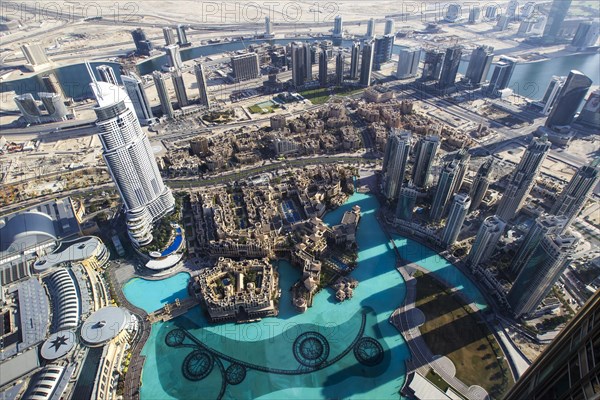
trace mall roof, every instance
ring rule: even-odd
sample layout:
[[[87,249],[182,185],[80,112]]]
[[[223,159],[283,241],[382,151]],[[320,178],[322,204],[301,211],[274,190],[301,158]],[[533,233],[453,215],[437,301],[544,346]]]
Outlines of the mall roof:
[[[130,321],[130,314],[125,310],[119,307],[109,306],[100,309],[92,314],[83,324],[81,328],[81,337],[84,342],[92,346],[104,344],[118,335],[121,331],[127,327]]]

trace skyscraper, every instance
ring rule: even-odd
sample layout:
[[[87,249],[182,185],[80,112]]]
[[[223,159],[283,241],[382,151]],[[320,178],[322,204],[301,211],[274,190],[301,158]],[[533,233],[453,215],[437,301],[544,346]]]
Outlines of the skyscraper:
[[[600,90],[596,90],[590,94],[586,102],[577,119],[577,122],[582,125],[598,130],[600,130]]]
[[[205,107],[210,108],[210,99],[209,101],[207,82],[204,70],[203,65],[199,63],[194,64],[194,69],[196,77],[197,84],[199,91],[199,103]]]
[[[572,70],[569,74],[558,96],[555,106],[551,110],[545,125],[549,127],[570,125],[573,121],[575,115],[592,84],[592,80],[580,71]]]
[[[388,137],[386,146],[382,172],[384,175],[383,193],[388,200],[393,200],[397,198],[399,190],[403,183],[408,159],[410,154],[411,142],[411,135],[410,131],[406,131],[393,129]]]
[[[558,100],[559,94],[566,80],[566,77],[558,76],[553,76],[545,93],[541,102],[545,105],[542,111],[543,115],[549,115],[557,100]]]
[[[450,209],[447,221],[442,234],[442,243],[447,247],[453,245],[458,238],[460,231],[468,212],[470,205],[470,199],[468,195],[463,193],[459,193],[454,196]]]
[[[273,28],[271,20],[269,16],[266,16],[265,19],[265,36],[269,37],[273,36],[274,32],[273,33]]]
[[[397,204],[396,211],[396,217],[403,220],[408,221],[412,219],[414,209],[416,204],[416,200],[419,194],[418,190],[413,186],[409,185],[401,188]]]
[[[306,74],[305,52],[308,50],[303,43],[292,43],[291,47],[292,73],[292,78],[293,84],[295,88],[301,87],[305,84]]]
[[[412,172],[412,179],[415,186],[423,188],[427,187],[428,184],[430,171],[432,166],[438,149],[440,145],[440,140],[438,136],[428,136],[419,140],[416,146],[415,153],[415,161]]]
[[[395,33],[395,23],[393,19],[389,18],[387,18],[385,22],[384,36],[385,35],[394,35]]]
[[[336,85],[340,86],[343,84],[344,80],[345,57],[343,52],[339,52],[336,57]]]
[[[494,48],[486,45],[481,45],[472,52],[465,76],[469,83],[475,86],[478,86],[487,79],[487,78],[494,54]]]
[[[306,42],[304,45],[305,50],[303,54],[304,58],[305,68],[304,67],[305,75],[305,82],[309,82],[313,80],[313,54],[315,54],[315,62],[316,60],[316,47],[313,47]]]
[[[105,65],[101,65],[96,67],[97,72],[98,71],[100,78],[101,81],[106,82],[113,85],[118,85],[117,77],[116,76],[114,71],[111,66]]]
[[[363,86],[371,86],[371,78],[373,66],[374,52],[374,45],[373,41],[363,43],[363,48],[361,54],[361,61],[360,78],[359,83]]]
[[[172,80],[179,108],[186,107],[189,103],[186,91],[185,85],[182,74],[180,70],[175,70],[171,75]]]
[[[559,216],[544,214],[537,218],[523,239],[517,252],[511,263],[510,270],[515,276],[519,274],[545,236],[558,234],[563,231],[567,224],[567,218],[563,216]]]
[[[513,58],[501,56],[499,62],[497,63],[491,78],[490,83],[488,87],[488,93],[493,94],[498,94],[501,90],[505,89],[509,86],[517,61]]]
[[[366,37],[369,38],[374,38],[375,34],[375,23],[374,18],[370,18],[367,24],[367,28]]]
[[[334,26],[332,36],[335,38],[341,38],[343,35],[343,21],[342,16],[338,15],[334,18]]]
[[[327,54],[325,50],[321,50],[318,54],[319,54],[319,82],[321,87],[327,87],[328,85],[328,61]]]
[[[99,106],[95,110],[97,117],[96,125],[99,129],[99,137],[103,147],[103,157],[113,180],[123,201],[129,237],[136,246],[144,246],[152,242],[152,225],[166,214],[173,210],[175,201],[170,189],[164,185],[149,141],[139,124],[132,104],[126,93],[119,87],[102,82],[92,82],[91,86]],[[90,76],[94,74],[88,66]]]
[[[454,86],[455,84],[456,78],[462,55],[462,46],[454,46],[447,49],[445,55],[442,69],[439,81],[439,89],[446,89]]]
[[[14,99],[15,103],[21,112],[24,119],[29,123],[41,123],[41,112],[32,94],[30,93],[26,93],[24,94],[15,96]]]
[[[163,30],[163,34],[165,41],[165,45],[167,46],[171,45],[176,44],[176,41],[175,36],[171,27],[163,27],[162,30]]]
[[[509,16],[505,15],[501,15],[497,22],[496,26],[495,27],[496,30],[503,31],[507,29],[509,25],[509,23],[511,19]]]
[[[154,121],[154,117],[142,80],[134,73],[130,72],[129,75],[123,75],[121,78],[125,89],[133,105],[137,118],[142,125],[146,125],[151,123]]]
[[[186,47],[191,45],[187,37],[187,33],[186,32],[187,26],[179,24],[176,28],[178,38],[178,42],[177,44],[181,47]]]
[[[417,75],[421,54],[421,50],[418,48],[409,48],[407,49],[401,49],[399,55],[399,59],[396,74],[396,78],[401,79],[405,79],[413,77]]]
[[[460,18],[461,14],[461,6],[455,3],[451,3],[446,6],[446,14],[444,19],[447,21],[452,23],[457,21]]]
[[[380,70],[382,64],[390,61],[392,57],[393,46],[395,37],[392,35],[386,35],[375,38],[374,46],[373,67],[376,70]]]
[[[61,96],[55,93],[39,92],[38,95],[48,114],[47,118],[57,122],[59,121],[63,121],[68,119],[68,109],[65,107],[64,100]]]
[[[165,81],[166,77],[164,74],[159,71],[155,71],[152,73],[157,93],[163,114],[163,115],[171,119],[174,115],[174,113]]]
[[[513,312],[517,317],[533,315],[539,305],[549,292],[569,263],[569,257],[574,251],[580,238],[568,231],[561,235],[548,235],[543,238],[519,274],[507,296],[507,300]]]
[[[444,53],[438,50],[428,50],[425,54],[424,64],[422,73],[421,80],[424,81],[438,80],[441,73],[444,60]]]
[[[485,18],[489,20],[492,20],[496,18],[498,7],[497,5],[490,5],[485,7]]]
[[[41,79],[46,92],[55,93],[59,95],[64,99],[68,98],[67,97],[62,87],[55,74],[53,72],[42,75]]]
[[[245,54],[233,56],[231,59],[232,71],[233,78],[237,82],[254,79],[260,77],[260,70],[258,54],[253,52]]]
[[[540,169],[550,149],[551,145],[546,136],[539,138],[535,138],[529,145],[525,153],[520,162],[511,175],[510,180],[498,205],[497,214],[503,221],[508,221],[515,217],[524,204],[531,190],[534,185]]]
[[[479,20],[481,15],[481,8],[477,6],[474,6],[470,9],[469,14],[468,23],[471,24],[475,24],[480,21]]]
[[[545,43],[554,43],[559,36],[561,27],[566,17],[571,4],[572,0],[553,0],[553,2],[549,13],[547,22],[545,28],[543,32],[542,38]]]
[[[494,169],[494,159],[490,157],[490,158],[481,165],[473,181],[470,191],[471,203],[470,207],[470,211],[473,211],[479,208],[486,194],[490,184],[491,175]]]
[[[168,64],[171,69],[180,69],[183,67],[183,63],[181,57],[179,49],[179,45],[175,44],[169,45],[164,47],[166,52]]]
[[[353,42],[352,46],[351,47],[351,58],[350,75],[350,79],[357,79],[359,75],[360,69],[360,64],[359,60],[360,54],[360,43],[358,42]]]
[[[137,29],[131,32],[132,37],[134,41],[136,48],[136,55],[142,55],[149,56],[153,50],[153,46],[151,42],[147,38],[145,32],[141,28],[137,28]]]
[[[23,54],[28,64],[35,66],[49,63],[50,61],[46,55],[44,48],[38,43],[25,43],[20,47]]]
[[[455,193],[459,191],[463,181],[470,157],[466,149],[462,149],[456,153],[452,160],[446,163],[440,174],[440,176],[433,200],[430,212],[430,216],[433,221],[438,221],[442,219],[446,213],[450,200]]]
[[[591,164],[580,167],[571,180],[560,194],[551,211],[552,215],[565,216],[567,219],[565,230],[576,219],[594,190],[600,181],[600,158],[596,158]]]
[[[497,244],[501,237],[505,227],[506,223],[496,215],[485,218],[479,229],[474,242],[465,262],[470,266],[472,270],[476,270],[479,265],[487,260],[493,253]]]
[[[600,333],[600,326],[597,322],[598,314],[600,310],[600,290],[596,292],[554,339],[534,361],[505,396],[503,400],[531,400],[554,399],[584,398],[589,399],[594,398],[597,388],[597,373],[600,362],[598,358],[598,337]],[[588,397],[587,393],[594,394]]]
[[[580,23],[576,32],[572,40],[571,45],[577,48],[585,48],[589,47],[594,46],[598,39],[598,32],[600,25],[596,22],[589,21],[585,21]]]

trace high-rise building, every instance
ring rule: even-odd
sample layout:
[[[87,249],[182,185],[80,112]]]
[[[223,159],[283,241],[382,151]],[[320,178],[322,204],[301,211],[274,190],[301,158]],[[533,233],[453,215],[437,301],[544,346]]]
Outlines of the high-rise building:
[[[494,5],[490,5],[485,8],[485,17],[487,20],[491,20],[495,19],[497,14],[498,8],[498,6]]]
[[[552,214],[567,217],[567,222],[565,228],[569,226],[577,217],[583,208],[596,187],[600,181],[600,158],[597,158],[588,165],[585,165],[579,168],[571,180],[560,194],[551,211]]]
[[[559,216],[544,214],[537,218],[523,239],[517,252],[511,264],[510,269],[515,276],[519,274],[532,255],[534,251],[541,242],[542,239],[548,235],[552,235],[559,234],[563,231],[567,224],[567,218],[563,216]]]
[[[400,189],[400,193],[398,199],[395,217],[409,222],[412,218],[414,209],[416,204],[416,200],[419,194],[418,190],[413,186],[405,186]]]
[[[519,3],[519,1],[515,0],[510,0],[508,4],[506,9],[505,14],[508,17],[512,20],[516,19]]]
[[[545,43],[554,43],[559,36],[561,27],[566,17],[571,4],[572,0],[553,0],[546,25],[542,35],[542,38]]]
[[[360,43],[358,42],[353,42],[352,46],[351,47],[351,58],[350,75],[350,79],[356,79],[359,77],[360,67],[360,59],[359,61],[360,53]]]
[[[181,47],[186,47],[191,45],[187,37],[186,29],[187,31],[187,26],[179,24],[176,28],[178,40],[177,44]]]
[[[155,71],[152,73],[157,93],[160,103],[162,111],[164,116],[171,118],[174,116],[174,113],[165,81],[167,76],[159,71]]]
[[[412,179],[415,186],[423,188],[428,187],[430,171],[432,166],[438,149],[440,145],[440,140],[438,136],[427,136],[419,140],[415,149],[415,161],[412,172]]]
[[[153,45],[147,38],[145,32],[141,28],[137,28],[137,29],[131,32],[132,37],[134,41],[136,48],[136,54],[139,55],[150,56],[153,49]]]
[[[559,94],[555,105],[550,112],[546,124],[547,127],[564,126],[569,125],[572,123],[576,113],[579,108],[592,84],[592,80],[580,71],[572,70],[569,74]]]
[[[521,7],[520,16],[520,17],[524,19],[528,19],[531,18],[536,10],[536,6],[537,7],[535,3],[531,1],[530,1],[526,3]]]
[[[32,94],[30,93],[26,93],[24,94],[15,96],[14,99],[15,103],[21,112],[25,120],[29,123],[41,123],[41,116],[42,114]]]
[[[462,149],[456,153],[452,160],[446,163],[440,174],[439,180],[437,185],[430,212],[430,216],[433,221],[439,221],[445,216],[450,200],[454,194],[460,190],[468,164],[470,156],[466,149]]]
[[[96,124],[99,130],[98,136],[103,147],[103,157],[113,180],[123,201],[129,237],[136,246],[145,246],[153,241],[152,230],[153,224],[174,209],[175,200],[169,188],[164,185],[151,146],[136,117],[133,105],[124,90],[116,86],[103,82],[92,82],[91,86],[99,106],[95,110],[97,118]],[[88,64],[88,72],[93,76],[91,69]]]
[[[588,301],[527,369],[505,396],[503,400],[532,400],[555,399],[593,399],[598,392],[597,373],[600,362],[598,358],[598,337],[600,333],[600,324],[596,323],[600,310],[600,291],[596,291]]]
[[[369,87],[371,84],[371,79],[373,66],[374,52],[374,45],[373,41],[363,43],[361,54],[361,60],[360,77],[359,81],[360,85]]]
[[[342,16],[339,15],[334,18],[334,26],[332,36],[335,38],[341,38],[343,35],[343,21]]]
[[[254,79],[260,77],[260,70],[258,54],[256,53],[246,53],[248,54],[237,55],[231,58],[232,70],[232,74],[235,81],[238,82]]]
[[[499,31],[503,31],[507,29],[509,25],[509,23],[511,19],[509,16],[505,15],[501,15],[497,22],[495,29]]]
[[[494,48],[486,45],[481,45],[472,52],[465,77],[469,82],[471,84],[477,86],[484,82],[487,78],[494,54]]]
[[[163,34],[165,41],[165,45],[167,46],[171,45],[176,44],[176,41],[174,33],[172,28],[170,27],[163,27],[162,30],[163,30]]]
[[[461,6],[455,3],[451,3],[446,6],[446,14],[444,19],[447,21],[452,23],[457,21],[460,18],[461,14]]]
[[[503,233],[506,223],[496,215],[485,218],[479,229],[474,242],[466,259],[466,263],[470,266],[472,270],[476,270],[478,266],[488,260],[494,252],[495,248]]]
[[[421,80],[424,81],[438,80],[441,73],[444,60],[444,53],[438,50],[429,50],[425,52],[424,64],[422,73]]]
[[[577,119],[577,122],[582,125],[598,130],[600,130],[600,90],[596,90],[591,93],[586,102]]]
[[[123,75],[121,78],[125,89],[133,105],[137,118],[142,125],[148,125],[154,121],[154,117],[142,80],[134,73],[130,72],[129,75]]]
[[[550,149],[551,145],[546,136],[539,138],[535,138],[529,145],[525,153],[520,162],[511,175],[510,180],[499,203],[497,211],[497,215],[504,220],[508,221],[515,217],[524,204],[526,199],[534,185],[540,169]]]
[[[374,18],[370,18],[367,24],[367,28],[366,37],[369,38],[374,38],[375,34],[375,22]]]
[[[271,18],[268,16],[266,16],[265,19],[265,36],[267,37],[271,37],[274,35],[272,23]]]
[[[471,24],[475,24],[480,21],[479,20],[481,15],[481,8],[477,6],[474,6],[470,9],[469,14],[468,23]]]
[[[545,93],[541,101],[544,105],[542,112],[545,115],[549,115],[557,100],[558,100],[559,94],[567,78],[563,76],[553,76]]]
[[[393,19],[389,18],[388,17],[385,21],[385,24],[384,35],[394,35],[395,33],[395,22]]]
[[[208,89],[207,82],[204,70],[203,65],[199,63],[194,64],[194,68],[197,84],[199,91],[199,103],[205,107],[210,108],[210,102],[208,94]]]
[[[343,52],[339,52],[336,57],[336,82],[335,80],[336,85],[340,86],[343,84],[344,80],[345,57]]]
[[[96,67],[96,69],[100,77],[100,81],[106,82],[113,85],[118,85],[118,83],[116,75],[112,67],[111,67],[107,65],[101,65]]]
[[[473,211],[479,208],[486,194],[489,187],[490,183],[491,176],[494,169],[494,158],[490,158],[482,164],[473,180],[473,182],[470,191],[471,203],[470,207],[470,211]]]
[[[571,45],[578,48],[586,48],[595,46],[598,41],[600,34],[600,23],[593,21],[585,21],[580,23],[573,39]]]
[[[189,101],[187,95],[185,85],[182,74],[180,70],[176,70],[172,72],[171,76],[179,108],[185,107],[185,106],[189,105]]]
[[[399,55],[399,59],[396,74],[396,78],[401,79],[405,79],[413,77],[417,75],[419,64],[421,56],[421,50],[418,48],[409,48],[405,49],[401,49]]]
[[[383,35],[385,36],[376,37],[375,40],[374,45],[373,68],[376,70],[380,70],[382,65],[383,64],[390,61],[392,57],[392,52],[394,43],[395,35]]]
[[[325,50],[321,50],[319,53],[319,82],[321,87],[327,87],[328,85],[328,61],[327,54]]]
[[[412,139],[410,131],[406,131],[393,129],[388,137],[385,152],[382,171],[384,178],[383,193],[388,200],[395,200],[403,183],[407,164],[410,153]]]
[[[492,94],[496,94],[505,89],[509,86],[517,61],[513,58],[505,56],[501,56],[499,61],[496,65],[490,81],[488,88],[488,93]]]
[[[42,75],[41,80],[46,92],[55,93],[59,95],[64,99],[68,98],[67,97],[62,87],[55,74],[53,72]]]
[[[549,292],[569,263],[569,257],[574,251],[580,238],[568,231],[561,235],[548,235],[543,238],[519,274],[507,296],[507,300],[514,314],[518,317],[534,315],[537,308]]]
[[[38,95],[48,114],[46,118],[56,122],[63,121],[67,120],[69,112],[67,108],[64,103],[64,99],[59,95],[54,93],[40,92]]]
[[[27,64],[34,66],[46,64],[50,62],[47,56],[43,47],[38,43],[25,43],[20,47],[23,54],[26,59]]]
[[[305,69],[304,67],[305,75],[305,82],[309,82],[313,80],[313,59],[315,62],[317,61],[316,56],[316,46],[312,46],[305,42],[304,48],[305,46],[305,52],[303,53],[304,57]]]
[[[306,47],[303,43],[292,43],[291,49],[292,71],[292,78],[293,86],[297,88],[301,87],[305,84],[306,76],[306,64],[305,60],[306,56],[305,53],[308,49]]]
[[[534,28],[535,24],[535,20],[531,18],[527,19],[523,19],[520,24],[518,30],[517,34],[521,36],[527,36],[531,33]]]
[[[171,69],[181,69],[183,66],[183,62],[181,58],[179,45],[175,44],[169,45],[164,47],[167,57],[168,64]]]
[[[459,193],[454,196],[450,209],[446,224],[442,233],[442,243],[447,247],[453,245],[458,238],[460,231],[468,212],[470,205],[470,198],[467,194]]]

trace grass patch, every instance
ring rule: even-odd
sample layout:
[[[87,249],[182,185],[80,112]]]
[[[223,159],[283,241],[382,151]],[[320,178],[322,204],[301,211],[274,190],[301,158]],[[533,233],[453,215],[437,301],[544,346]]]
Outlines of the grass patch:
[[[324,88],[312,89],[299,92],[300,95],[309,100],[315,105],[323,104],[327,102],[331,95],[347,96],[355,94],[363,91],[365,89],[359,88],[361,89],[342,87],[335,87],[333,88]]]
[[[428,380],[441,390],[444,392],[446,392],[450,386],[445,380],[438,375],[432,370],[431,370],[426,374],[426,379]]]
[[[514,383],[507,363],[494,337],[483,321],[481,316],[471,310],[462,299],[448,290],[442,285],[430,274],[423,274],[417,278],[417,295],[416,306],[425,314],[426,323],[420,327],[423,338],[433,353],[448,357],[455,364],[457,372],[456,377],[468,385],[481,385],[493,398],[500,398]]]

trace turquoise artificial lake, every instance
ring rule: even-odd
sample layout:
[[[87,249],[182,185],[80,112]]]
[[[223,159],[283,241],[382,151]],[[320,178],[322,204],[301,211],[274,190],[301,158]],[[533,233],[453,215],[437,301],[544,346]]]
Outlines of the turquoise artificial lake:
[[[209,324],[197,307],[181,317],[165,323],[155,323],[142,353],[146,358],[142,377],[141,396],[142,400],[202,398],[253,399],[277,399],[286,398],[309,399],[351,398],[356,399],[397,398],[405,378],[405,361],[410,355],[401,334],[388,321],[390,315],[401,303],[405,295],[405,285],[395,266],[395,253],[374,216],[380,204],[374,196],[356,193],[341,207],[327,214],[324,220],[330,224],[338,223],[343,213],[355,205],[361,206],[362,216],[357,237],[359,248],[358,268],[352,274],[360,283],[351,300],[338,304],[331,289],[324,290],[314,297],[313,307],[303,314],[296,312],[291,303],[290,287],[301,274],[286,262],[278,262],[282,293],[279,316],[248,324]],[[486,304],[480,292],[462,273],[433,251],[412,241],[399,237],[394,239],[403,257],[424,267],[457,286],[470,299],[483,308]],[[168,293],[180,293],[187,284],[179,274],[162,281],[133,280],[125,286],[125,294],[132,303],[150,311],[159,308],[163,299],[169,298]]]

